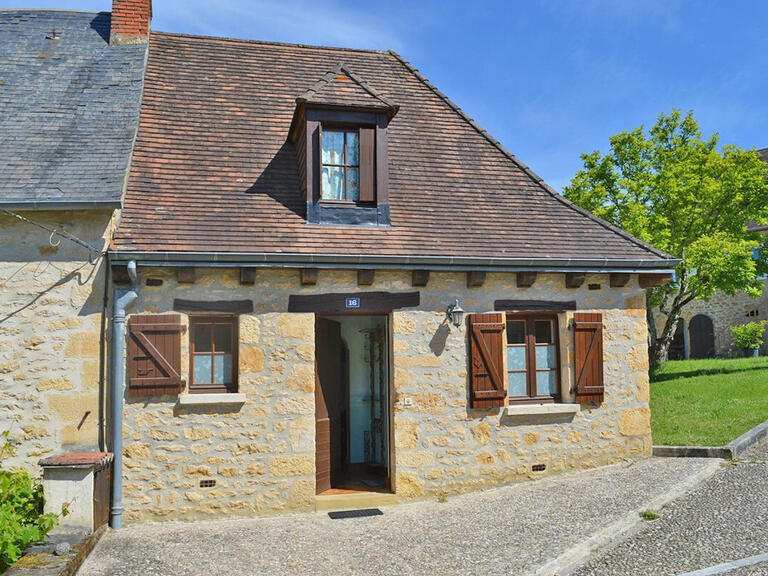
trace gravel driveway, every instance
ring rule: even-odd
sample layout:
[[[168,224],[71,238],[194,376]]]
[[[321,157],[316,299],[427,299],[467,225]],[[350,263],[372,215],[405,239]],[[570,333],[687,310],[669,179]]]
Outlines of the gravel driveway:
[[[644,523],[642,529],[633,536],[607,552],[593,559],[573,574],[581,576],[675,575],[768,552],[768,441],[749,450],[745,456],[735,463],[723,463],[722,469],[690,493],[662,509],[658,520]],[[728,576],[745,575],[768,575],[768,563],[763,563],[727,572]]]
[[[518,575],[530,573],[568,551],[599,530],[624,517],[637,518],[636,510],[650,500],[674,492],[681,482],[712,470],[712,460],[684,459],[652,459],[570,474],[452,498],[446,503],[430,501],[383,508],[383,516],[335,521],[320,513],[245,520],[134,525],[106,534],[78,573],[82,576],[108,575],[283,574],[481,574]]]

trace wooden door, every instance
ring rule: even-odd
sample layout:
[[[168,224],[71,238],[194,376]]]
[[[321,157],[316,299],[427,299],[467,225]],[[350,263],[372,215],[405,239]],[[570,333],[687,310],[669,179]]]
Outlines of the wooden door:
[[[689,325],[690,349],[690,357],[694,359],[707,358],[713,358],[715,353],[714,332],[713,320],[708,316],[700,314],[692,318]]]
[[[315,389],[316,411],[316,492],[320,493],[331,488],[332,484],[341,470],[343,457],[344,399],[343,389],[346,376],[346,369],[344,359],[346,354],[344,343],[341,336],[341,324],[326,318],[316,317],[316,384]]]

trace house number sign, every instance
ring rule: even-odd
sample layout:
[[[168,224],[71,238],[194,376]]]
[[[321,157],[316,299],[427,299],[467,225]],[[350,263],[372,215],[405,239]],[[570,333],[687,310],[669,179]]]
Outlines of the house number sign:
[[[356,309],[360,308],[360,298],[358,297],[347,297],[346,299],[346,303],[345,305],[347,309]]]

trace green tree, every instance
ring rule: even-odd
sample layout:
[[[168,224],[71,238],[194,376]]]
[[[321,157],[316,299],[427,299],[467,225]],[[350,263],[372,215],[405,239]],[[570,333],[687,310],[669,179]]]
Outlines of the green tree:
[[[610,153],[595,152],[582,155],[583,166],[564,190],[564,195],[577,204],[680,260],[672,281],[666,286],[647,289],[650,361],[653,367],[665,362],[683,307],[695,299],[709,299],[718,289],[728,294],[743,291],[757,297],[763,289],[759,276],[768,272],[768,250],[758,250],[766,239],[746,229],[748,221],[764,225],[768,219],[768,167],[756,151],[726,145],[718,149],[718,135],[704,139],[691,111],[684,115],[674,109],[670,114],[660,114],[655,125],[647,133],[642,127],[610,137]],[[667,316],[659,332],[652,312],[657,307]],[[753,252],[762,256],[755,260]]]

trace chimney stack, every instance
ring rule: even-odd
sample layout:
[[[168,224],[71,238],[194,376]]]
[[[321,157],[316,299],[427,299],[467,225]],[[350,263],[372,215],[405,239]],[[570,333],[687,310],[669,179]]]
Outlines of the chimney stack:
[[[113,0],[112,7],[110,29],[110,44],[114,45],[125,44],[138,44],[148,42],[150,24],[152,13],[151,0]]]

